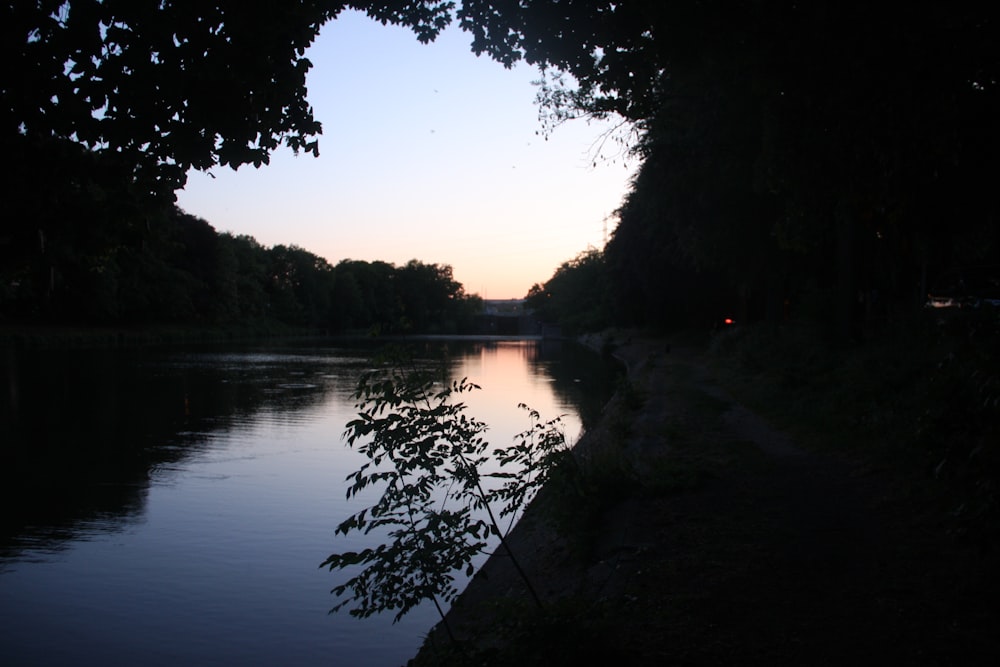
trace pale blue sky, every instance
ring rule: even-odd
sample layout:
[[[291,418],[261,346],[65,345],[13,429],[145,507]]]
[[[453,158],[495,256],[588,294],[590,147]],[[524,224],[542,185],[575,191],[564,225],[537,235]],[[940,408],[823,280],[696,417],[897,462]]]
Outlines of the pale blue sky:
[[[574,121],[559,127],[547,141],[541,136],[533,82],[540,75],[526,64],[509,71],[489,59],[471,54],[468,35],[452,27],[430,45],[421,45],[410,31],[377,23],[352,11],[327,25],[308,54],[314,65],[308,79],[309,99],[323,128],[319,158],[279,150],[267,167],[213,170],[214,178],[193,171],[177,202],[185,211],[204,218],[218,230],[251,235],[264,245],[296,244],[336,264],[342,259],[379,260],[402,264],[411,259],[449,265],[468,291],[489,298],[522,297],[534,282],[545,282],[560,263],[589,248],[604,245],[604,221],[621,203],[634,162],[595,162],[595,145],[609,124]]]

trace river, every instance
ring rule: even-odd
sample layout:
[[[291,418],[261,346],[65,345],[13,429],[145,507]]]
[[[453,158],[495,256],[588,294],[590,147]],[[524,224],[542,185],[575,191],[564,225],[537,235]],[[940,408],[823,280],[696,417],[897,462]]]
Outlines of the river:
[[[328,554],[358,547],[357,537],[334,536],[335,525],[361,507],[345,498],[345,477],[364,461],[340,437],[354,413],[352,394],[361,373],[370,366],[371,346],[301,342],[223,348],[0,351],[0,442],[4,510],[0,542],[0,665],[331,665],[384,667],[406,663],[437,618],[432,605],[423,605],[393,625],[391,613],[359,621],[345,613],[327,614],[335,601],[329,590],[345,578],[317,567]],[[466,377],[483,387],[466,398],[469,414],[488,423],[490,444],[503,447],[530,424],[517,403],[525,402],[547,418],[563,414],[567,436],[574,441],[607,398],[616,372],[575,345],[521,340],[447,341],[448,366],[454,378]],[[417,344],[423,356],[437,356],[443,342]]]

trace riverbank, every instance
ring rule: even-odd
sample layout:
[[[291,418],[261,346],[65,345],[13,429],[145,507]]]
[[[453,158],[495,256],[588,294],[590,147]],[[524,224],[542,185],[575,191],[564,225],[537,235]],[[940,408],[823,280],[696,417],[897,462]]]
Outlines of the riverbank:
[[[666,339],[633,333],[590,341],[620,358],[628,367],[628,382],[607,407],[601,422],[576,445],[581,459],[589,462],[590,487],[586,499],[552,491],[538,498],[511,535],[512,549],[543,598],[545,610],[535,609],[508,559],[497,553],[475,577],[447,615],[457,646],[438,626],[412,664],[556,665],[611,661],[627,664],[863,664],[954,665],[991,664],[999,656],[996,559],[989,547],[957,539],[946,511],[913,490],[921,484],[910,468],[878,466],[851,447],[814,449],[810,439],[780,431],[734,396],[700,348],[669,345]]]
[[[26,325],[22,326],[0,325],[0,349],[104,349],[149,347],[163,345],[226,343],[283,338],[317,337],[321,334],[312,330],[292,328],[276,322],[262,321],[254,324],[215,326],[161,326],[107,327]]]
[[[372,343],[446,342],[451,341],[483,341],[492,342],[514,340],[559,342],[563,339],[547,339],[540,335],[456,334],[409,334],[375,335],[366,331],[339,332],[334,334],[310,329],[297,329],[274,322],[262,322],[257,324],[208,327],[159,326],[125,328],[69,326],[0,326],[0,349],[96,349],[148,347],[162,345],[253,342],[279,339],[298,340],[312,339]]]

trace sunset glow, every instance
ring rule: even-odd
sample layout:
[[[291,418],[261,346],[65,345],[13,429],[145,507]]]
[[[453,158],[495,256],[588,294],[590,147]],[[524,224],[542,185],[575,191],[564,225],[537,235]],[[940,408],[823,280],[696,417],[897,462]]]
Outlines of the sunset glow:
[[[620,204],[634,164],[625,162],[615,141],[600,143],[611,124],[578,120],[561,126],[546,140],[534,101],[537,71],[525,65],[508,70],[484,57],[477,58],[469,49],[469,36],[452,27],[430,45],[422,45],[405,29],[380,25],[358,13],[345,13],[325,28],[307,55],[314,64],[308,80],[310,102],[323,126],[319,159],[279,150],[264,168],[216,169],[210,175],[193,171],[177,202],[185,211],[208,220],[218,231],[252,235],[263,245],[298,245],[335,263],[345,258],[403,264],[411,259],[451,265],[468,292],[491,298],[522,298],[533,283],[546,281],[558,265],[590,247],[603,246],[609,217]]]

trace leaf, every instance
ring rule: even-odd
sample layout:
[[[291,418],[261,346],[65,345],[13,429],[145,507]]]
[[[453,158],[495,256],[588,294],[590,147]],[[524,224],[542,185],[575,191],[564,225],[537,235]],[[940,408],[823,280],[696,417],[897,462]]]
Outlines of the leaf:
[[[385,541],[376,548],[330,556],[323,564],[331,569],[361,565],[361,571],[335,590],[351,596],[356,605],[348,612],[360,618],[386,610],[397,610],[396,621],[425,598],[451,599],[458,594],[453,582],[457,573],[474,574],[473,558],[488,546],[487,537],[503,537],[492,513],[488,522],[471,514],[494,503],[504,503],[500,517],[517,512],[531,489],[543,480],[545,460],[540,451],[564,441],[545,435],[551,421],[541,425],[538,413],[527,408],[533,424],[514,447],[493,450],[503,466],[509,463],[522,468],[516,472],[486,470],[484,466],[493,461],[487,453],[488,443],[481,435],[488,426],[466,414],[467,404],[456,399],[460,393],[480,388],[465,377],[437,391],[433,376],[418,372],[404,373],[396,369],[362,378],[355,393],[359,397],[358,416],[348,423],[344,438],[369,460],[348,477],[348,498],[371,486],[382,490],[376,501],[339,524],[338,533],[360,531],[366,535],[383,534]],[[481,483],[483,478],[503,480],[503,488],[486,493]]]

